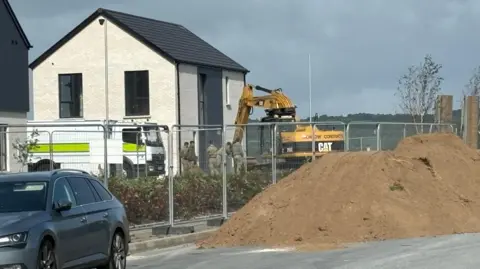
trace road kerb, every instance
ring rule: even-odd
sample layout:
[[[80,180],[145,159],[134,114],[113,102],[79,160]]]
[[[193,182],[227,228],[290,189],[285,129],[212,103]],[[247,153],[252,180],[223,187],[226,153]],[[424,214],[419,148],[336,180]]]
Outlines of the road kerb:
[[[165,237],[163,238],[152,239],[144,241],[137,242],[129,244],[129,253],[132,254],[149,250],[172,247],[180,245],[193,243],[197,241],[206,239],[214,233],[218,229],[211,229],[205,231],[182,235]]]

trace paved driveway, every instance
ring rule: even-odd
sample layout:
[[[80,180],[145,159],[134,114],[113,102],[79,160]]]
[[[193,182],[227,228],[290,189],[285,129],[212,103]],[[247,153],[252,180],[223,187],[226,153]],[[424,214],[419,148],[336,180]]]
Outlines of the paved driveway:
[[[424,238],[388,241],[355,245],[347,249],[328,251],[304,253],[248,248],[214,249],[205,249],[199,250],[192,246],[186,246],[163,250],[157,250],[138,254],[131,256],[128,265],[128,269],[142,268],[197,269],[205,269],[209,268],[222,269],[234,269],[295,268],[302,269],[311,268],[360,269],[381,268],[438,269],[442,268],[449,269],[454,269],[480,268],[480,234],[463,234],[430,238]]]

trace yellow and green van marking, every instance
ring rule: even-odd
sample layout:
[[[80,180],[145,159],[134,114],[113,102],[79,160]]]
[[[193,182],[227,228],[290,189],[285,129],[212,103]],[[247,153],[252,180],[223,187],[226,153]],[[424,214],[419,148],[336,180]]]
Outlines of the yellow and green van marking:
[[[51,149],[53,153],[86,153],[90,152],[90,147],[89,143],[55,143],[51,144],[47,143],[39,143],[34,146],[32,145],[29,149],[29,153],[51,153]],[[123,143],[123,152],[145,152],[146,148],[144,145],[138,145],[131,143]]]

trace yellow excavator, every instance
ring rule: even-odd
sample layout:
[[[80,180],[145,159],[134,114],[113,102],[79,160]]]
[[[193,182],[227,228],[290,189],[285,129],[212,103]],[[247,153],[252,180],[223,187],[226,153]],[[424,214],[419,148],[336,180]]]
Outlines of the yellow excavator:
[[[239,105],[237,115],[235,122],[237,126],[234,135],[233,142],[242,142],[245,130],[254,107],[260,107],[265,109],[266,116],[261,118],[261,122],[292,122],[291,124],[281,124],[277,125],[277,141],[272,141],[269,149],[270,151],[265,157],[271,156],[271,146],[275,142],[275,154],[278,161],[286,166],[293,168],[301,165],[313,157],[311,155],[319,156],[331,152],[344,150],[344,131],[335,130],[335,126],[314,126],[307,124],[294,124],[300,121],[296,114],[296,107],[291,100],[283,92],[281,88],[272,90],[259,86],[248,84],[244,87],[239,101]],[[270,132],[264,135],[265,128],[262,128],[260,142],[260,144],[272,136]],[[268,94],[262,96],[254,96],[254,89]],[[261,148],[259,152],[264,152],[265,149]]]

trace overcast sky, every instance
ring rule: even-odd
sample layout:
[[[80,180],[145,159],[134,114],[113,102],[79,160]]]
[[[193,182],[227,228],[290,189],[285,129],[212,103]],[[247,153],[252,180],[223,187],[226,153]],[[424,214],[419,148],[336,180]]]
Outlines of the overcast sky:
[[[240,1],[218,0],[78,0],[9,0],[34,48],[30,51],[30,62],[34,59],[99,7],[106,8],[171,22],[182,24],[251,71],[247,78],[248,82],[270,88],[282,88],[296,103],[302,116],[307,116],[309,109],[308,80],[308,53],[312,58],[312,109],[314,113],[335,115],[361,112],[390,113],[397,111],[398,100],[394,96],[398,79],[407,69],[409,65],[420,63],[425,53],[431,53],[436,61],[444,65],[442,72],[444,78],[443,93],[456,95],[456,103],[475,66],[480,64],[480,38],[477,34],[480,24],[480,1],[476,0],[303,0],[244,0]]]

